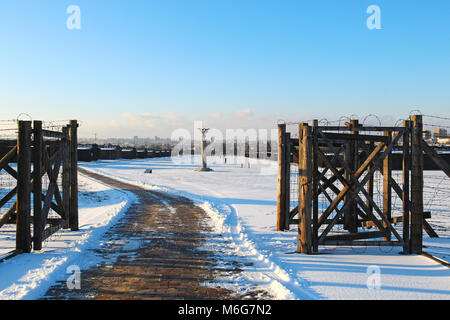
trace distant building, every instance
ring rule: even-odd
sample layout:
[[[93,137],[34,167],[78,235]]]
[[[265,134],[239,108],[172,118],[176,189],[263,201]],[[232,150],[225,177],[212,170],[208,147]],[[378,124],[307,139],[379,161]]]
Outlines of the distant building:
[[[448,138],[447,130],[446,129],[438,128],[433,131],[434,139],[437,139],[435,140],[442,138]]]

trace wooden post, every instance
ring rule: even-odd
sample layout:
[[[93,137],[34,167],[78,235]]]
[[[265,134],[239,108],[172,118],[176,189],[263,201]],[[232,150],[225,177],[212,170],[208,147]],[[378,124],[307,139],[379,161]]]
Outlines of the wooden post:
[[[352,233],[357,233],[357,221],[358,217],[357,212],[357,206],[356,201],[353,200],[351,195],[345,197],[344,204],[350,202],[347,209],[344,213],[344,228]],[[346,151],[346,159],[348,166],[352,172],[346,172],[346,177],[349,182],[350,180],[350,176],[357,170],[358,158],[358,146],[357,141],[352,141],[348,143],[348,148]],[[359,126],[359,120],[351,120],[350,123],[351,127],[355,127],[355,128]],[[351,134],[358,135],[358,131],[351,130]]]
[[[260,159],[260,142],[259,135],[258,135],[256,147],[256,159]]]
[[[392,187],[391,189],[392,167],[392,159],[390,155],[385,157],[383,164],[383,213],[386,218],[390,221],[391,217],[391,209],[392,205],[391,200],[392,195],[391,193]],[[386,145],[384,149],[386,151],[392,140],[391,132],[385,130],[384,134],[387,138]],[[383,238],[384,241],[391,241],[391,235],[389,232],[389,235]],[[384,226],[388,231],[389,229],[385,222]]]
[[[284,216],[285,214],[284,221],[284,230],[289,230],[290,228],[289,222],[290,206],[290,186],[291,164],[291,152],[290,141],[291,137],[290,133],[285,133],[285,175],[284,173],[285,179],[285,207]]]
[[[31,191],[31,121],[18,121],[18,136],[17,145],[18,143],[17,168],[18,173],[17,182],[17,203],[16,210],[17,214],[16,229],[16,248],[17,252],[26,253],[31,253],[31,227],[30,229]]]
[[[70,210],[70,184],[71,178],[70,180],[71,168],[71,157],[69,140],[70,138],[70,126],[68,126],[63,128],[63,133],[65,137],[62,141],[63,155],[63,167],[62,182],[63,204],[64,215],[65,220],[64,229],[70,229],[70,220],[69,216]]]
[[[286,211],[286,183],[285,185],[286,177],[285,178],[286,171],[285,167],[286,165],[285,157],[286,141],[285,143],[286,135],[286,124],[279,124],[278,127],[278,179],[277,202],[277,231],[284,231],[286,223],[285,219],[286,215],[285,213]]]
[[[422,253],[423,237],[423,157],[421,144],[423,127],[421,115],[411,116],[412,126],[411,174],[411,238],[410,247],[411,253],[419,254]]]
[[[72,231],[79,231],[78,210],[78,175],[77,164],[78,160],[77,151],[77,132],[78,124],[76,120],[72,120],[70,123],[70,162],[71,160],[70,169],[70,191],[69,200],[70,204],[69,215],[69,221],[70,227]]]
[[[367,186],[367,192],[370,198],[371,197],[373,200],[374,190],[374,180],[373,175],[369,180]],[[368,198],[366,201],[366,205],[370,213],[373,213],[373,208],[372,203]],[[374,142],[370,142],[369,145],[369,149],[370,151],[374,150],[375,146],[374,147]],[[367,168],[368,173],[371,169],[372,167],[370,164]],[[369,156],[369,153],[366,155]]]
[[[312,143],[312,162],[313,160],[312,169],[313,170],[312,177],[312,206],[313,204],[312,213],[312,251],[316,253],[318,252],[318,227],[317,229],[318,221],[318,216],[319,212],[318,207],[319,200],[318,185],[321,181],[318,181],[319,176],[318,165],[318,136],[318,120],[313,120]]]
[[[350,220],[350,232],[355,233],[359,232],[358,231],[358,214],[357,212],[358,208],[357,203],[353,198],[352,200]],[[352,174],[358,170],[360,165],[359,148],[358,142],[356,139],[352,144],[352,165],[351,170],[353,170]],[[360,127],[359,120],[351,120],[351,125],[356,128]],[[359,131],[355,130],[351,130],[351,134],[355,135],[359,135]]]
[[[44,227],[42,221],[42,178],[41,174],[42,170],[43,138],[42,131],[42,121],[34,121],[33,126],[33,150],[32,154],[33,162],[33,250],[42,250],[43,229]]]
[[[311,220],[312,198],[312,158],[311,127],[306,124],[299,124],[299,149],[302,148],[302,156],[299,160],[299,215],[298,238],[298,250],[300,253],[311,254]]]
[[[410,158],[409,152],[410,146],[410,121],[404,121],[403,125],[405,130],[403,137],[403,182],[402,198],[403,212],[403,236],[404,246],[403,253],[407,254],[411,253],[410,250],[410,229],[409,222],[410,211],[409,194],[409,190]]]

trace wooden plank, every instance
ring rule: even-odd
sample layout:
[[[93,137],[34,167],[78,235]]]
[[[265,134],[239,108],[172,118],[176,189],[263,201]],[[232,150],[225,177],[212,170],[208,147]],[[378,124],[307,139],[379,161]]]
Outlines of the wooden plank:
[[[13,169],[13,168],[8,165],[10,164],[6,164],[3,169],[15,179],[17,180],[17,171]]]
[[[299,146],[302,150],[302,158],[299,159],[299,216],[300,222],[298,228],[298,250],[300,253],[311,254],[312,245],[311,236],[312,194],[311,190],[312,176],[312,146],[311,127],[306,124],[299,124],[299,136],[302,142]]]
[[[17,202],[15,201],[13,205],[0,217],[0,227],[8,223],[12,215],[16,212]]]
[[[58,221],[60,222],[52,221],[53,223],[48,227],[44,230],[43,234],[43,238],[44,242],[46,240],[52,235],[64,227],[65,221],[63,220]]]
[[[434,231],[430,224],[424,219],[423,220],[423,227],[424,229],[431,238],[439,238],[438,234]]]
[[[289,215],[289,219],[291,219],[296,215],[298,214],[298,206],[297,206],[292,210],[290,211]]]
[[[386,131],[397,132],[402,130],[404,128],[400,127],[394,127],[378,126],[380,127],[372,126],[363,126],[356,128],[349,126],[319,126],[318,128],[319,130],[334,131],[361,131],[359,132],[367,131],[382,132]]]
[[[411,175],[411,239],[410,243],[411,247],[410,249],[411,253],[419,254],[422,252],[423,242],[423,219],[422,215],[423,211],[423,157],[422,150],[423,150],[421,142],[423,140],[422,135],[423,127],[421,115],[415,115],[411,116],[412,126],[412,130]]]
[[[46,130],[42,130],[42,136],[45,137],[55,138],[60,139],[64,139],[64,134],[61,132]]]
[[[76,120],[72,120],[70,123],[70,157],[71,161],[70,170],[70,190],[69,197],[70,195],[69,216],[69,221],[70,227],[72,231],[79,231],[78,206],[78,149],[78,140],[77,136],[78,124]]]
[[[362,135],[348,134],[332,133],[324,132],[323,134],[325,138],[329,139],[330,140],[353,141],[359,141],[366,142],[364,141],[379,142],[387,142],[387,141],[386,137],[382,136],[374,135]],[[353,132],[359,132],[356,130],[350,130]]]
[[[2,263],[22,253],[22,252],[15,250],[13,250],[1,256],[0,257],[0,263]]]
[[[17,202],[17,210],[16,208],[17,216],[16,241],[16,250],[19,250],[24,253],[30,253],[32,245],[31,240],[30,216],[31,204],[31,190],[30,186],[31,176],[31,121],[19,121],[18,126],[19,131],[18,136],[18,161]]]
[[[420,142],[423,149],[426,153],[440,169],[444,171],[445,174],[449,177],[450,177],[450,164],[444,160],[441,156],[422,139],[421,140]]]
[[[403,252],[406,254],[412,253],[410,251],[410,201],[409,197],[410,191],[410,156],[409,152],[410,148],[410,121],[405,120],[403,123],[405,130],[403,140],[403,148],[402,170],[402,177],[403,189],[401,190],[402,208],[403,232],[404,248]],[[400,192],[396,191],[397,195]]]
[[[47,223],[48,214],[51,207],[52,201],[52,199],[55,193],[55,191],[57,180],[56,180],[60,170],[60,167],[59,162],[61,161],[62,153],[63,152],[58,152],[58,156],[56,161],[55,168],[51,171],[51,175],[49,177],[50,183],[47,190],[47,194],[45,196],[44,203],[42,209],[42,217],[41,224],[42,222],[42,226],[44,229]],[[44,153],[46,152],[45,150]]]
[[[33,184],[32,188],[33,192],[33,246],[34,250],[41,250],[42,248],[43,237],[42,214],[42,177],[41,173],[43,169],[42,168],[43,141],[42,130],[42,121],[34,121],[33,126],[34,131],[33,144]]]
[[[65,136],[63,140],[63,167],[62,182],[62,186],[63,200],[62,198],[65,221],[64,229],[70,228],[69,216],[70,208],[70,167],[71,163],[70,158],[69,131],[70,127],[68,126],[63,128],[63,132]]]
[[[345,222],[344,227],[351,233],[357,233],[357,204],[353,196],[348,200],[350,201],[349,208],[343,215],[347,215],[344,220]],[[348,162],[349,167],[350,171],[348,173],[347,181],[351,181],[351,175],[359,168],[359,164],[358,141],[354,140],[355,141],[349,141],[349,150],[350,152]],[[352,128],[356,128],[360,127],[359,120],[351,120],[350,124]],[[354,137],[359,136],[359,131],[351,130],[350,134]],[[355,194],[353,186],[351,195]]]
[[[17,155],[17,145],[15,145],[5,156],[4,155],[0,161],[0,170],[2,170],[11,160],[13,158]]]
[[[279,124],[278,127],[278,177],[277,184],[278,182],[277,191],[277,231],[284,231],[286,223],[284,219],[285,219],[286,206],[286,200],[285,202],[286,192],[286,186],[285,182],[286,178],[285,176],[286,172],[285,166],[286,167],[285,157],[286,143],[285,139],[286,137],[286,124]]]
[[[288,142],[290,139],[290,133],[285,133],[286,136],[284,140],[286,143],[285,151],[284,155],[285,167],[285,182],[284,180],[285,186],[285,199],[284,197],[285,204],[285,208],[283,220],[284,226],[283,225],[284,230],[289,230],[289,222],[288,224],[290,209],[290,186],[291,164],[291,150],[290,146],[292,146]]]
[[[371,177],[368,182],[367,187],[367,192],[369,196],[369,197],[373,198],[374,192],[374,179],[375,178]],[[370,146],[371,147],[367,146],[367,156],[369,156],[372,151],[375,147],[373,141],[372,143],[371,141]],[[366,204],[370,212],[373,213],[373,208],[369,200],[366,200]],[[368,167],[368,170],[370,170],[370,164]],[[363,148],[364,147],[367,145],[363,144]]]
[[[402,193],[403,193],[402,189],[391,175],[391,186],[400,198],[402,201]],[[373,195],[373,178],[369,180],[368,188],[367,189],[368,193]],[[373,146],[372,148],[370,148],[366,145],[363,144],[361,145],[364,150],[365,151],[369,153],[373,150]],[[381,169],[379,169],[379,171],[382,175],[383,174],[383,170]]]
[[[0,201],[0,208],[2,207],[16,195],[17,189],[17,185],[16,187],[7,193]]]
[[[421,255],[433,260],[436,262],[437,262],[448,268],[450,268],[450,264],[448,262],[437,257],[425,252],[422,252]]]
[[[392,176],[392,159],[389,153],[385,158],[383,162],[383,170],[382,168],[383,174],[383,214],[389,221],[391,217],[392,201],[392,190],[391,186]],[[384,135],[387,139],[387,146],[392,142],[391,132],[385,130]],[[389,233],[383,240],[387,241],[391,241],[391,236]],[[383,225],[387,228],[386,224]],[[383,149],[386,150],[387,148]]]

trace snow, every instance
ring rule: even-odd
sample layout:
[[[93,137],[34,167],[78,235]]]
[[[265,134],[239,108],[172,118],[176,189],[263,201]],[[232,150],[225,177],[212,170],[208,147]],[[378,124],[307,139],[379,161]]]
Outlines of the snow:
[[[320,255],[303,255],[295,253],[297,244],[296,231],[275,232],[277,167],[275,162],[228,158],[226,165],[221,157],[207,159],[214,172],[194,172],[200,163],[199,157],[186,156],[181,158],[161,158],[130,160],[111,160],[80,164],[84,168],[153,190],[178,194],[191,199],[209,215],[214,231],[230,241],[220,249],[224,266],[238,257],[242,261],[248,262],[241,273],[230,273],[231,279],[222,279],[209,285],[227,287],[244,292],[252,289],[257,285],[268,291],[275,299],[450,299],[450,270],[426,257],[414,255],[409,256],[399,255],[400,248],[327,247],[320,249]],[[67,267],[77,265],[83,269],[100,262],[89,250],[102,245],[101,237],[108,228],[117,221],[130,204],[137,201],[133,194],[105,186],[80,174],[80,232],[62,230],[45,242],[43,251],[17,256],[0,264],[0,299],[36,299],[41,297],[53,283],[67,279]],[[434,182],[438,189],[432,188],[426,193],[424,201],[425,207],[433,210],[431,222],[442,237],[438,239],[425,238],[426,251],[449,261],[450,250],[450,197],[444,195],[450,184],[439,172],[426,172],[425,182]],[[14,249],[14,235],[3,228],[0,231],[0,249]],[[145,169],[153,169],[153,174],[144,174]],[[395,200],[393,206],[399,203]]]
[[[66,271],[69,266],[74,265],[85,267],[97,263],[94,256],[87,257],[85,254],[88,249],[98,246],[102,235],[110,225],[114,223],[135,199],[132,193],[113,189],[79,174],[79,220],[80,230],[76,232],[65,230],[58,231],[44,243],[43,250],[29,254],[22,254],[0,264],[0,299],[39,299],[56,280],[64,280],[67,276]],[[0,248],[10,251],[14,249],[14,237],[2,228],[0,234]]]
[[[384,247],[367,248],[333,247],[321,248],[319,255],[301,255],[296,253],[297,237],[295,231],[275,232],[277,167],[275,162],[244,159],[228,159],[227,163],[220,157],[208,159],[208,164],[214,172],[194,172],[200,163],[199,157],[188,156],[174,159],[167,158],[117,161],[104,161],[82,164],[85,168],[151,189],[171,192],[190,198],[207,212],[212,220],[216,231],[234,244],[229,248],[224,248],[223,258],[241,256],[252,262],[241,274],[235,276],[234,285],[246,289],[253,283],[258,283],[278,299],[450,299],[450,270],[426,257],[414,255],[409,256],[399,255],[400,248]],[[441,210],[442,214],[430,220],[440,226],[444,237],[439,239],[425,239],[426,250],[447,259],[450,252],[448,199],[435,200],[436,196],[431,194],[425,201],[426,206]],[[147,169],[153,169],[153,174],[142,174]],[[447,180],[439,184],[448,188]],[[440,173],[432,173],[433,178]]]

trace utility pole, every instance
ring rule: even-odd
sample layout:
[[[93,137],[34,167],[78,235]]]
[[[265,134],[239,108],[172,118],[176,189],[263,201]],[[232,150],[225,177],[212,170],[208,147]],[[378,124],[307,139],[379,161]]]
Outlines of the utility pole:
[[[206,145],[206,133],[211,129],[207,128],[199,128],[202,134],[201,149],[202,167],[197,169],[196,170],[196,171],[201,172],[206,172],[213,171],[213,170],[207,167],[207,161],[205,153]]]

